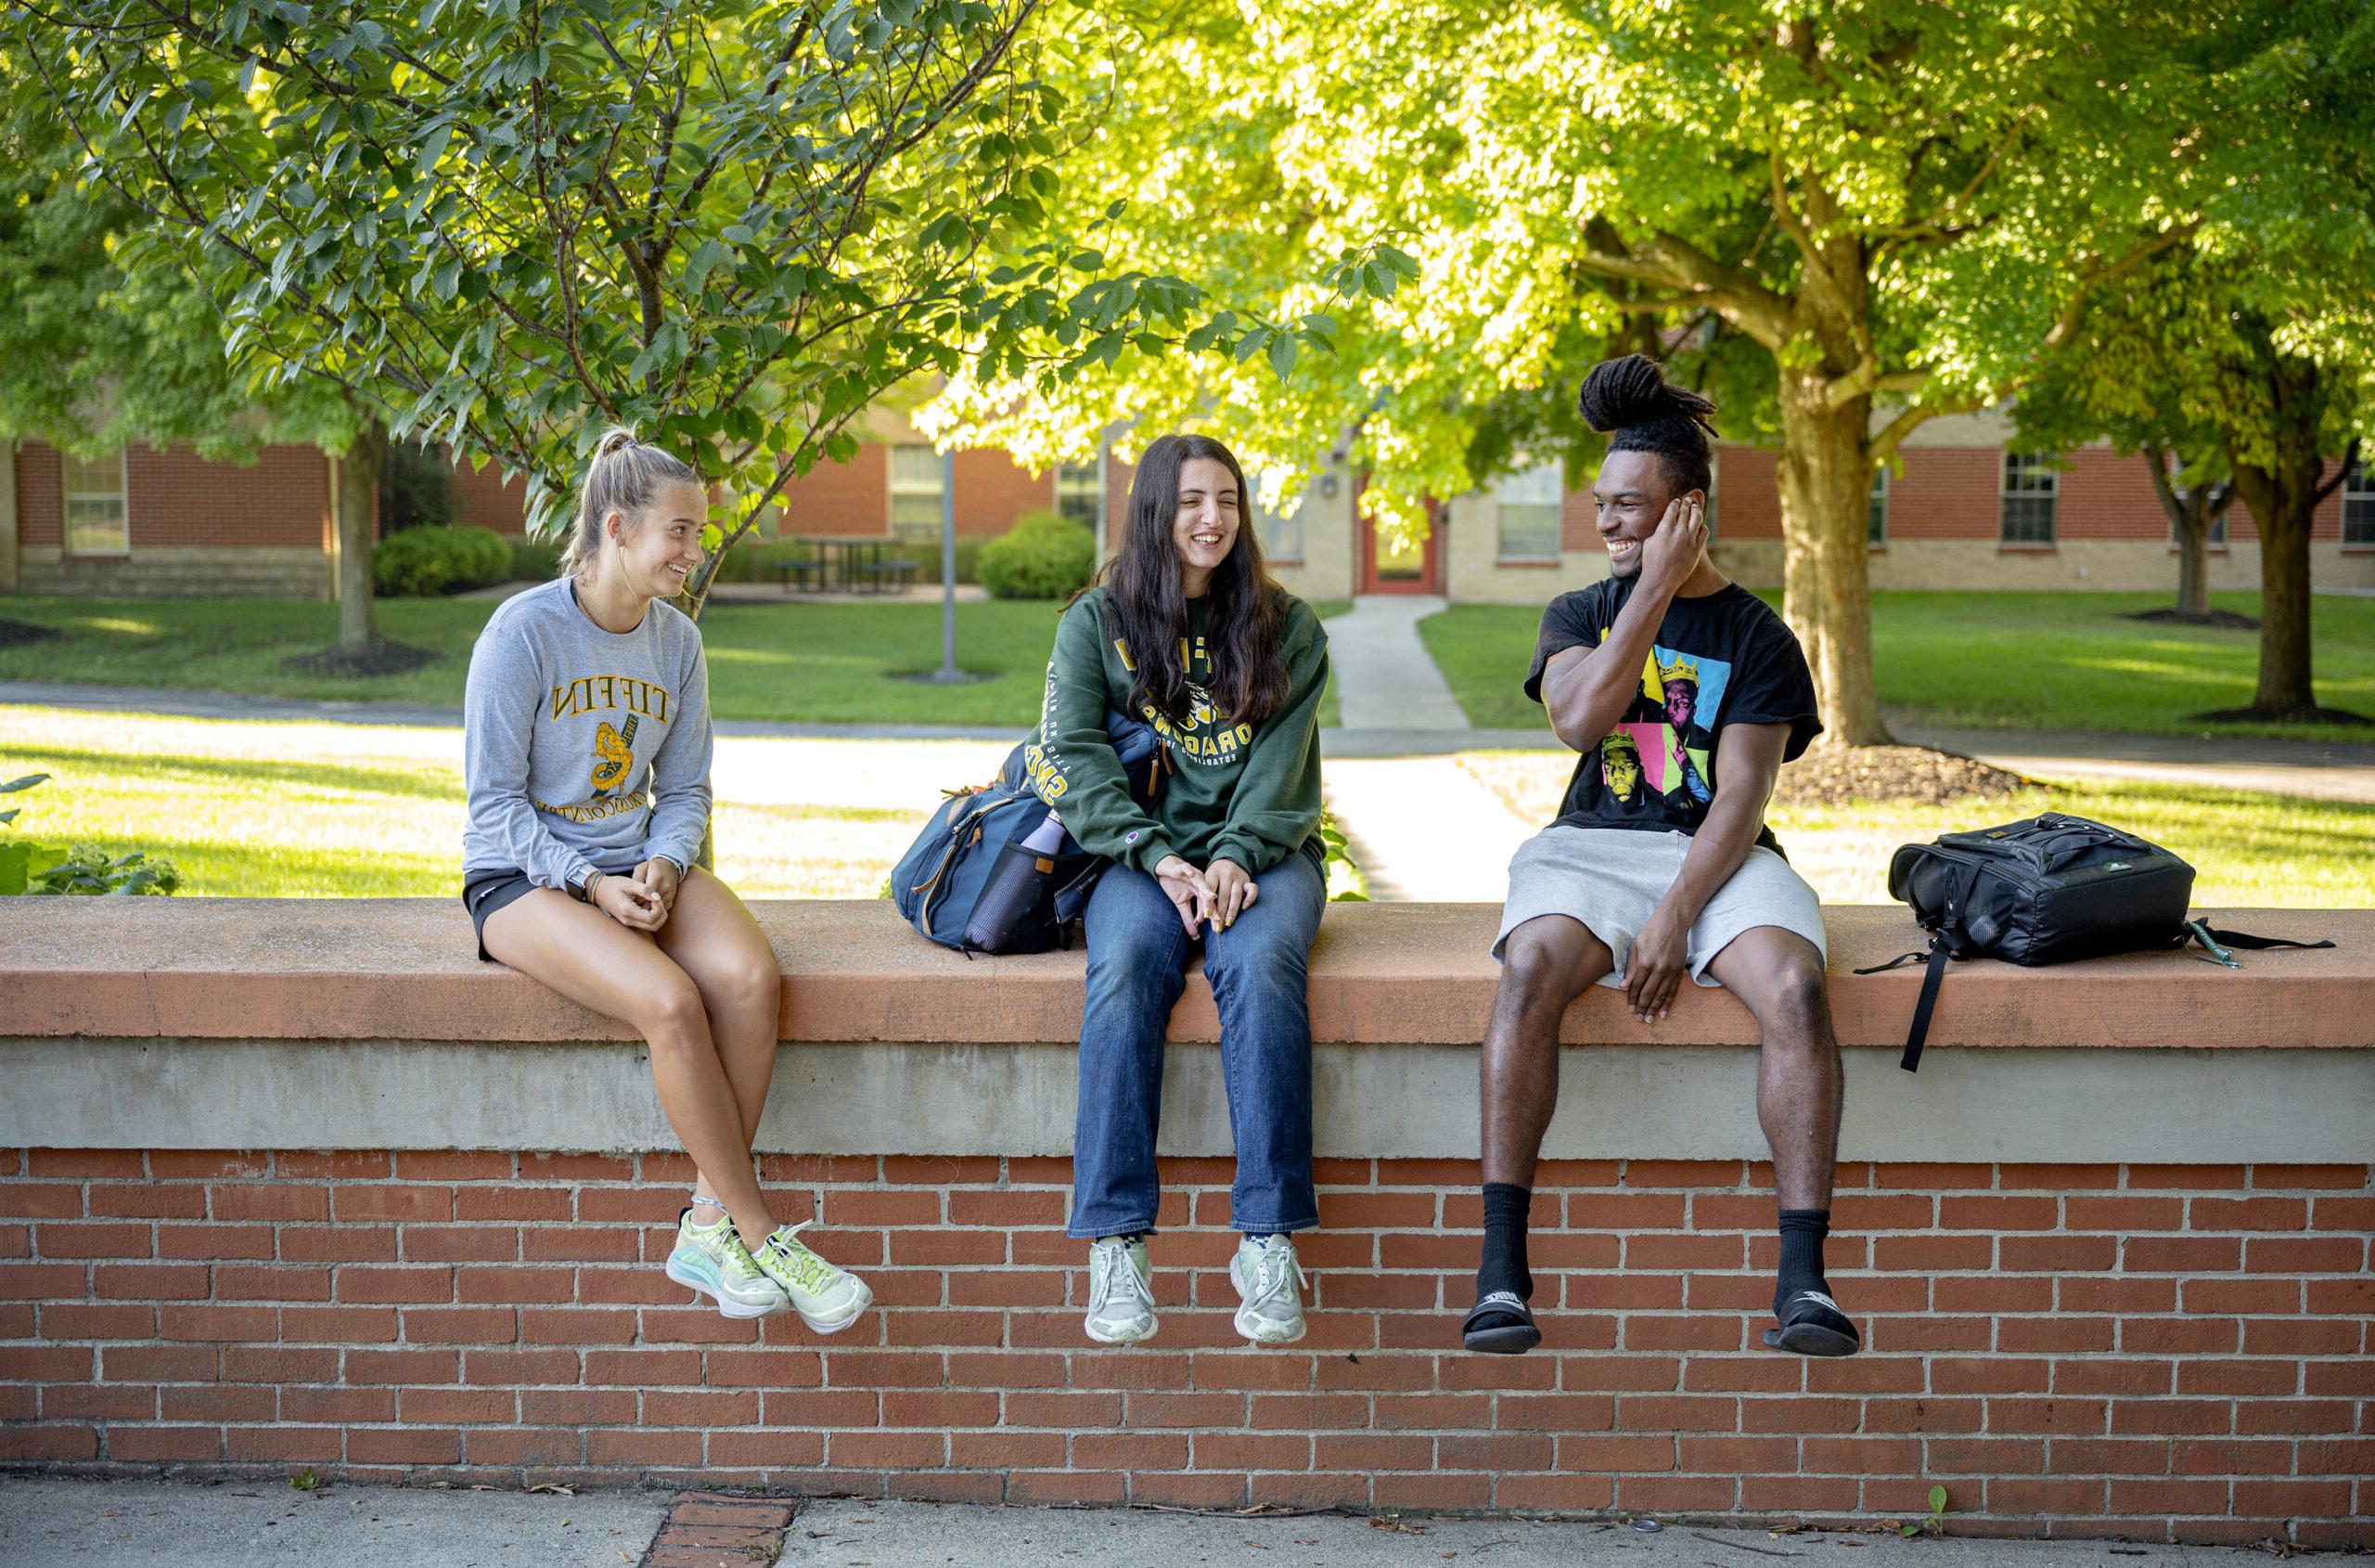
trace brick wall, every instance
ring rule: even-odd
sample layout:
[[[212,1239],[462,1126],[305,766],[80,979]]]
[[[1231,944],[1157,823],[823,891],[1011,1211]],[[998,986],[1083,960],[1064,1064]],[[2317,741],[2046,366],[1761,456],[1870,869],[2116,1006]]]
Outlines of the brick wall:
[[[1055,508],[1055,478],[1051,471],[1032,472],[1014,463],[1003,451],[984,449],[957,452],[955,458],[956,529],[960,536],[996,536],[1008,531],[1024,512]]]
[[[2369,1166],[1847,1165],[1837,1202],[1832,1280],[1870,1334],[1862,1356],[1813,1362],[1761,1351],[1774,1250],[1766,1172],[1740,1163],[1567,1163],[1543,1171],[1534,1253],[1547,1345],[1525,1358],[1478,1357],[1446,1348],[1468,1300],[1480,1218],[1471,1162],[1321,1162],[1323,1228],[1302,1239],[1315,1283],[1311,1338],[1292,1349],[1250,1351],[1230,1331],[1225,1160],[1174,1161],[1156,1257],[1162,1337],[1131,1352],[1092,1347],[1080,1335],[1081,1246],[1060,1235],[1069,1163],[1043,1158],[767,1159],[793,1216],[820,1196],[824,1250],[867,1273],[881,1305],[844,1337],[819,1341],[790,1317],[735,1324],[659,1273],[687,1171],[682,1158],[411,1152],[152,1153],[33,1150],[0,1163],[0,1463],[213,1472],[315,1471],[380,1481],[676,1480],[982,1501],[1334,1505],[1829,1517],[1914,1513],[1932,1481],[1948,1486],[1954,1526],[1972,1533],[2375,1543],[2375,1368]]]

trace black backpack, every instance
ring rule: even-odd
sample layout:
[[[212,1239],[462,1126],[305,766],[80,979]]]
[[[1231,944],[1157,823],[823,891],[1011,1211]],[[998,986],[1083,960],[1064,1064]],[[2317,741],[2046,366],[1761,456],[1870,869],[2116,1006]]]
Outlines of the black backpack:
[[[900,913],[926,939],[964,953],[1015,954],[1068,946],[1069,924],[1079,917],[1110,861],[1089,854],[1065,832],[1054,850],[1033,852],[1023,842],[1046,823],[1049,810],[1032,784],[1046,767],[1036,739],[1018,744],[992,783],[950,791],[892,871],[889,891]],[[1151,725],[1109,709],[1105,726],[1134,797],[1151,807],[1169,771],[1169,754]]]
[[[2079,816],[2049,813],[2000,827],[1943,835],[1930,843],[1904,845],[1892,857],[1888,887],[1932,936],[1924,978],[1900,1066],[1917,1071],[1946,960],[1985,957],[2027,966],[2201,943],[2212,961],[2237,968],[2227,948],[2330,948],[2331,941],[2304,943],[2215,929],[2187,917],[2196,869],[2176,855],[2137,836]],[[1878,973],[1926,957],[1919,950],[1855,973]]]

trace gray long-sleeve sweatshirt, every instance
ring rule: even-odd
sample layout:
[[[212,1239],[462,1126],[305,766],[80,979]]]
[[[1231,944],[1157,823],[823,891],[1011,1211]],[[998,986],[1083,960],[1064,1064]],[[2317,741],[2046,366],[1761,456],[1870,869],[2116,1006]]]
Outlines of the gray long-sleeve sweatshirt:
[[[565,889],[597,870],[618,875],[655,855],[691,866],[704,836],[712,802],[709,783],[712,741],[701,642],[695,623],[670,605],[654,600],[635,630],[621,634],[603,630],[578,606],[572,582],[565,577],[515,596],[496,609],[474,646],[465,696],[465,767],[469,814],[463,853],[465,878],[480,871],[515,868],[538,885]]]

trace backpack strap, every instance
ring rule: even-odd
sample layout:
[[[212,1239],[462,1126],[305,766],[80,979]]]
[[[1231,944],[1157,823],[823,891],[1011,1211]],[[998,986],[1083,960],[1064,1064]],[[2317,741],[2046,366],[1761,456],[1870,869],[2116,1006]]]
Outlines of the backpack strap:
[[[1918,1071],[1942,977],[1951,955],[1944,933],[1933,934],[1926,954],[1920,950],[1910,951],[1882,964],[1855,970],[1852,972],[1861,975],[1888,971],[1926,957],[1926,969],[1900,1066],[1906,1072]]]
[[[2203,920],[2188,920],[2179,943],[2197,942],[2205,949],[2209,960],[2229,968],[2240,967],[2226,949],[2263,950],[2279,948],[2311,950],[2334,948],[2332,940],[2310,942],[2267,937],[2210,926]]]

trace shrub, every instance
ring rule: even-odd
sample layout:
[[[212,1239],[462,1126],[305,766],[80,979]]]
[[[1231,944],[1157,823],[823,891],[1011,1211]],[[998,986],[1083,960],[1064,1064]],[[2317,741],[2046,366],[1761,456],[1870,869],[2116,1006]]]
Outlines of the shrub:
[[[513,566],[512,546],[502,536],[486,528],[467,525],[458,527],[424,526],[407,529],[379,542],[373,552],[375,591],[384,597],[430,597],[493,585],[508,579]]]
[[[423,447],[405,441],[394,441],[387,448],[380,476],[380,527],[389,535],[424,526],[441,527],[452,524],[458,511],[452,460],[443,446]]]
[[[517,582],[534,582],[548,581],[558,574],[561,546],[556,541],[524,537],[511,541],[511,561],[508,574],[509,580]]]
[[[1048,510],[1025,514],[1009,533],[984,545],[978,557],[979,578],[995,598],[1061,599],[1085,586],[1097,568],[1097,543],[1090,531]]]

